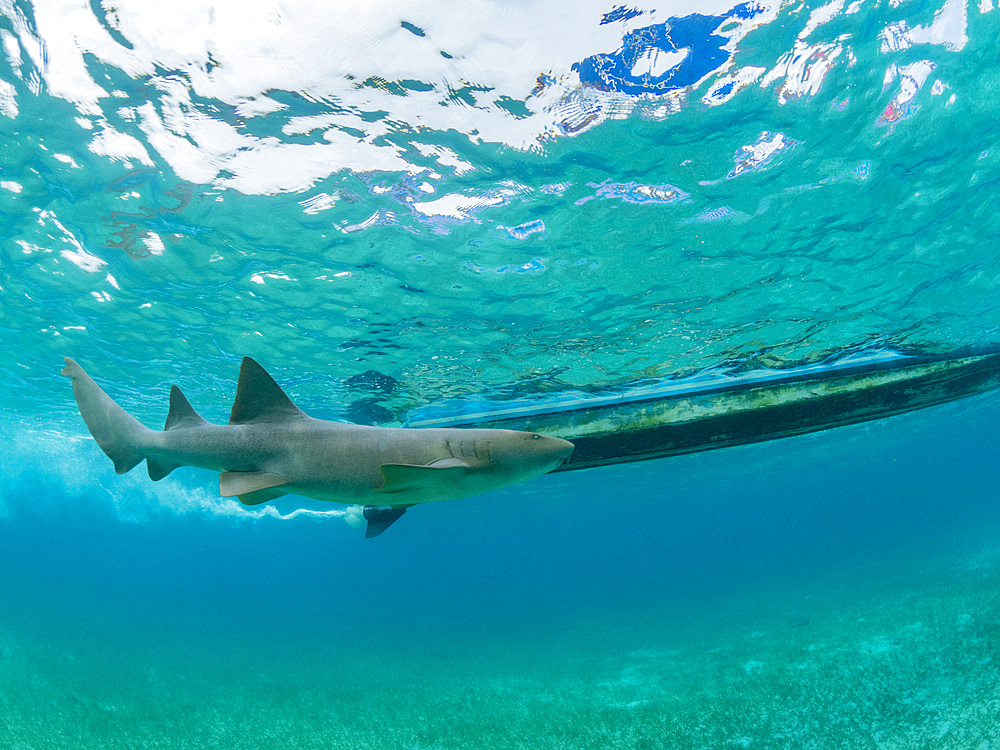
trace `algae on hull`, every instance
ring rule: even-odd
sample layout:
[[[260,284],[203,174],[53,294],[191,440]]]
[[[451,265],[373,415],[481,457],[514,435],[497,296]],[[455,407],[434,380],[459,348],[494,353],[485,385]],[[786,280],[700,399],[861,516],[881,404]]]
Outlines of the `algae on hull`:
[[[564,471],[671,456],[780,438],[878,419],[982,393],[1000,387],[1000,351],[981,354],[947,357],[915,357],[804,374],[790,373],[786,379],[737,379],[726,385],[693,392],[622,401],[526,415],[487,414],[468,420],[457,419],[448,426],[507,428],[553,435],[572,441],[576,447],[571,459],[555,471]]]

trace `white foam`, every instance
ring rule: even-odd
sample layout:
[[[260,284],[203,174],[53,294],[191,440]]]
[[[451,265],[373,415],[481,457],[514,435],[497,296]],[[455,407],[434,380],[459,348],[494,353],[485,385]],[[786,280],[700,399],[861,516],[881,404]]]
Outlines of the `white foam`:
[[[125,162],[135,161],[145,166],[152,167],[154,164],[147,151],[140,141],[132,136],[122,133],[109,125],[105,123],[100,132],[96,134],[89,144],[89,149],[96,154],[105,156],[113,160],[119,160]]]
[[[967,33],[967,9],[965,0],[946,0],[945,4],[936,12],[933,22],[927,26],[918,26],[910,27],[905,19],[889,25],[881,32],[882,42],[881,49],[883,53],[900,51],[917,44],[940,45],[951,51],[961,51],[969,41]]]
[[[681,64],[691,51],[686,48],[678,51],[664,52],[656,48],[647,48],[636,61],[631,71],[632,77],[638,77],[646,75],[652,77],[658,77],[675,67]]]
[[[0,80],[0,114],[10,119],[16,118],[19,112],[16,96],[16,91],[13,85],[9,82],[4,80]]]

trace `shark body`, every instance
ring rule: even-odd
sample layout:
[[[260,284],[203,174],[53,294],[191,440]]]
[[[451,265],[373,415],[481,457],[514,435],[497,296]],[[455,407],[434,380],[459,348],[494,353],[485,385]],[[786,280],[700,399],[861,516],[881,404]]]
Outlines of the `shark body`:
[[[70,377],[81,415],[99,446],[113,460],[117,474],[124,474],[146,459],[149,477],[156,482],[181,465],[220,471],[220,492],[251,506],[291,493],[324,501],[363,505],[368,537],[377,536],[402,515],[407,507],[423,502],[455,499],[485,492],[537,477],[561,465],[573,452],[572,442],[531,432],[500,429],[435,428],[419,429],[375,427],[315,419],[302,412],[258,363],[247,356],[242,361],[236,396],[228,425],[212,424],[199,415],[176,386],[171,388],[169,412],[163,432],[146,428],[111,399],[75,361],[66,357],[62,374]]]

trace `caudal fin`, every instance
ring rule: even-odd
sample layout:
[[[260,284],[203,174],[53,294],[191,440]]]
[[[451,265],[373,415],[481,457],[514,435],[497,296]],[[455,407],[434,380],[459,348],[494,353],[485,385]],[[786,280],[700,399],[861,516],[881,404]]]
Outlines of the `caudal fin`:
[[[151,431],[135,419],[117,404],[89,377],[79,364],[67,356],[61,374],[72,378],[74,394],[81,414],[90,432],[100,447],[113,461],[116,473],[122,474],[130,470],[146,457],[143,445],[147,442],[146,437]]]

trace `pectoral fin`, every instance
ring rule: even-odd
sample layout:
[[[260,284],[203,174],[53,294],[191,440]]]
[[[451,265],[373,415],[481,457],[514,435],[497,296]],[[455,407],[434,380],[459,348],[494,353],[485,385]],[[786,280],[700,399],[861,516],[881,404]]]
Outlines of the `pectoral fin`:
[[[409,491],[441,489],[449,488],[466,478],[471,471],[470,466],[458,459],[447,459],[431,465],[382,464],[380,470],[384,480],[382,486],[377,489],[378,493],[393,494]]]
[[[225,472],[220,474],[220,489],[221,495],[226,497],[239,496],[240,500],[246,504],[258,504],[275,498],[286,493],[272,489],[288,484],[288,479],[281,475],[263,472]]]

